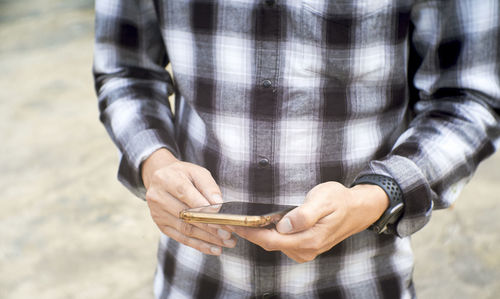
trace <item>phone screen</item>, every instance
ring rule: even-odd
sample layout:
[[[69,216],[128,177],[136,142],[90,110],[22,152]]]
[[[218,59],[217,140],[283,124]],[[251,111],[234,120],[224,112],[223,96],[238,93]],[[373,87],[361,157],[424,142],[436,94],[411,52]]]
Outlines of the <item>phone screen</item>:
[[[235,215],[260,216],[277,213],[286,212],[296,208],[296,206],[259,203],[239,202],[228,202],[219,204],[196,208],[189,209],[190,212],[213,213]]]

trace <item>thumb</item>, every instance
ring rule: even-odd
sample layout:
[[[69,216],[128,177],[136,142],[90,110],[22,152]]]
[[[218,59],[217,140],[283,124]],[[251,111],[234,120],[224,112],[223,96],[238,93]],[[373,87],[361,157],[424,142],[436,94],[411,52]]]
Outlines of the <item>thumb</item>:
[[[190,174],[193,184],[208,201],[211,204],[217,204],[223,202],[220,189],[211,174],[208,170],[199,166],[193,164],[190,170]]]
[[[325,183],[316,186],[307,194],[304,203],[300,206],[294,209],[288,213],[280,220],[276,226],[276,228],[279,233],[286,234],[294,233],[306,230],[313,226],[322,218],[333,212],[335,205],[332,205],[334,196],[331,195],[330,188],[332,185],[337,190],[339,184],[329,184]]]
[[[276,228],[277,231],[282,234],[287,234],[294,233],[306,230],[310,228],[316,224],[318,220],[325,216],[324,213],[324,209],[320,209],[316,204],[311,201],[306,201],[304,204],[296,208],[288,213],[277,223]]]

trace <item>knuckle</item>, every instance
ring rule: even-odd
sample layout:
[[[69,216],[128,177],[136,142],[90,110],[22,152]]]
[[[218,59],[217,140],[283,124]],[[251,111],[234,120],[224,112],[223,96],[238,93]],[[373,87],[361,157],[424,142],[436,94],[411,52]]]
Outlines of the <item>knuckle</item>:
[[[194,226],[193,226],[190,224],[183,221],[182,220],[180,227],[180,232],[185,236],[191,236],[193,234]]]
[[[163,169],[159,169],[155,171],[154,171],[151,177],[152,186],[153,185],[157,185],[162,184],[165,180],[166,182],[165,178],[166,174],[164,170]]]
[[[198,171],[201,171],[199,172],[206,176],[211,176],[211,173],[207,168],[201,167],[200,166]]]
[[[186,198],[187,189],[185,185],[183,184],[179,184],[175,187],[176,197],[181,200],[182,200]]]
[[[151,176],[151,181],[153,182],[157,182],[159,181],[162,174],[162,170],[160,169],[158,169],[154,171]]]
[[[295,211],[294,218],[294,226],[299,229],[303,229],[311,227],[314,223],[312,218],[309,212],[304,209],[298,209]]]
[[[264,250],[269,252],[270,251],[271,251],[265,244],[261,244],[261,246]]]
[[[183,169],[184,171],[187,170],[194,165],[196,165],[197,164],[181,160],[178,160],[173,163],[169,164],[174,168]]]
[[[308,251],[302,251],[293,258],[296,262],[301,263],[309,262],[315,259],[317,255],[316,253]]]
[[[274,251],[275,249],[275,247],[272,241],[268,240],[264,241],[263,241],[261,245],[262,248],[267,251]]]
[[[304,209],[297,209],[297,217],[296,217],[299,222],[303,225],[307,225],[310,220],[309,212],[308,212]]]
[[[301,220],[305,218],[305,213],[303,208],[298,208],[294,210],[294,217],[295,219],[293,220],[299,221],[303,221]]]
[[[209,224],[202,223],[198,223],[194,225],[202,230],[210,232],[213,232],[208,225]]]
[[[320,195],[321,194],[325,194],[328,192],[342,192],[346,189],[345,186],[338,182],[333,181],[329,181],[317,185],[308,192],[307,197],[315,197]]]
[[[146,202],[155,202],[156,200],[153,191],[150,191],[151,189],[146,192],[146,197],[145,195]]]
[[[183,168],[183,162],[181,161],[177,161],[170,163],[167,167],[167,168],[172,170],[177,171]]]
[[[341,190],[345,188],[341,183],[334,181],[328,181],[330,182],[326,182],[320,185],[323,187],[324,187],[337,190]]]
[[[145,194],[146,201],[156,201],[158,196],[157,197],[157,192],[155,188],[153,186],[146,191],[146,196]]]
[[[300,256],[297,257],[292,258],[295,260],[293,261],[296,261],[298,263],[303,263],[307,261],[302,257]]]
[[[215,236],[216,234],[217,236],[217,230],[208,226],[208,224],[199,223],[197,224],[192,224],[195,226],[201,230],[202,230]]]
[[[164,234],[175,240],[180,243],[193,248],[198,249],[194,247],[194,245],[193,240],[189,237],[185,235],[178,233],[174,227],[166,226],[164,226],[161,230]]]
[[[209,234],[206,238],[206,242],[213,244],[224,246],[224,244],[221,239],[213,235],[211,235]]]
[[[316,258],[316,254],[306,254],[306,255],[302,257],[303,262],[309,262],[315,259]]]

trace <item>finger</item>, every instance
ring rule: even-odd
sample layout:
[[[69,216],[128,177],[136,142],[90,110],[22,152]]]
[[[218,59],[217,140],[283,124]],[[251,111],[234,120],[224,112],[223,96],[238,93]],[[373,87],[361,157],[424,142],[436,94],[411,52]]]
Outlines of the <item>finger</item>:
[[[192,238],[182,234],[178,231],[172,227],[166,226],[162,228],[162,232],[173,239],[185,245],[193,248],[203,253],[211,255],[219,255],[222,253],[222,249],[220,246],[214,245],[209,244],[198,239]]]
[[[203,223],[189,223],[179,219],[179,221],[189,224],[209,233],[214,236],[222,240],[223,242],[230,239],[235,240],[232,235],[231,232],[220,227],[217,227],[217,225],[210,225]]]
[[[231,236],[227,239],[222,240],[217,233],[214,234],[200,228],[195,225],[185,222],[176,218],[169,214],[164,216],[163,221],[157,224],[161,231],[166,227],[171,227],[187,237],[197,239],[213,245],[222,246],[231,248],[235,246],[236,242],[235,238],[231,238]]]
[[[260,229],[254,228],[238,227],[234,226],[232,229],[234,233],[243,238],[259,246],[268,251],[282,250],[283,248],[287,248],[287,246],[292,246],[290,240],[286,240],[285,238],[290,236],[280,235],[276,230],[272,229]]]
[[[230,239],[231,235],[229,231],[216,224],[208,224],[196,223],[194,225],[210,232],[213,234],[218,236],[225,240]],[[168,199],[169,199],[171,204],[167,205],[171,214],[178,216],[181,211],[190,207],[186,204],[178,200],[168,192],[163,192],[163,196]],[[219,193],[219,194],[215,194],[220,198],[216,200],[223,201],[220,197],[220,192],[215,182],[208,171],[206,171],[209,177],[215,185]],[[216,210],[220,209],[220,206],[213,206],[213,209]],[[197,168],[204,169],[199,167]],[[212,204],[216,204],[215,202]]]
[[[287,250],[282,252],[284,253],[284,254],[293,260],[298,263],[303,263],[308,261],[303,257],[304,253],[302,252],[299,253],[295,250]]]
[[[289,212],[277,223],[276,228],[279,233],[288,234],[300,232],[309,229],[321,219],[327,215],[331,214],[334,210],[332,203],[333,199],[322,196],[317,196],[318,193],[314,193],[315,196],[308,196],[303,204]]]
[[[230,231],[217,227],[212,227],[207,224],[201,223],[189,223],[189,224],[194,226],[203,231],[205,231],[216,237],[221,240],[225,245],[234,243],[231,241],[229,243],[225,243],[225,241],[231,240],[236,241],[235,240]],[[233,247],[235,246],[229,245],[225,247]],[[179,220],[179,221],[184,222],[183,220]]]
[[[257,229],[253,229],[233,227],[233,231],[241,237],[246,239],[251,242],[260,246],[267,251],[281,251],[297,262],[301,263],[313,260],[318,254],[324,251],[319,250],[324,247],[322,240],[313,230],[309,230],[289,235],[284,235],[279,233],[275,230]]]
[[[164,179],[161,180],[161,187],[171,195],[175,198],[184,203],[189,207],[199,207],[209,205],[210,203],[195,187],[192,182],[190,178],[184,172],[180,171],[174,172],[169,172]]]
[[[168,215],[175,217],[178,221],[179,214],[182,210],[190,208],[185,204],[176,199],[165,191],[160,190],[156,189],[153,195],[147,196],[148,202],[150,205],[151,212],[155,211],[156,217],[153,217],[157,224],[162,225],[166,225],[167,221],[166,219],[172,219]],[[229,240],[231,237],[231,233],[227,229],[223,229],[221,226],[213,224],[193,223],[193,225],[201,229],[210,233],[215,236],[220,238],[223,240]],[[160,212],[163,210],[163,213]],[[152,201],[155,203],[151,203]]]
[[[210,173],[207,169],[194,165],[189,168],[189,173],[192,181],[194,185],[201,194],[212,204],[223,203],[222,197],[220,189]]]
[[[226,247],[233,248],[236,244],[236,240],[229,235],[229,238],[224,240],[216,233],[210,233],[203,229],[201,229],[195,225],[191,224],[175,218],[165,219],[170,223],[169,226],[175,226],[176,230],[189,237],[195,238],[212,244]],[[171,215],[167,217],[172,217]]]

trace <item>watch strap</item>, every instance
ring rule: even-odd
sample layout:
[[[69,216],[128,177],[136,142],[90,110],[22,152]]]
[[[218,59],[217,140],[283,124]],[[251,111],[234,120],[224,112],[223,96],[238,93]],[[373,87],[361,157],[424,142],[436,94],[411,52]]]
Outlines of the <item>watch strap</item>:
[[[389,199],[389,206],[380,218],[368,228],[380,234],[385,233],[393,234],[396,232],[395,228],[396,224],[403,212],[404,203],[403,198],[403,193],[400,187],[396,181],[390,177],[376,174],[371,174],[362,176],[355,180],[352,186],[363,184],[370,184],[380,186],[385,192]]]

